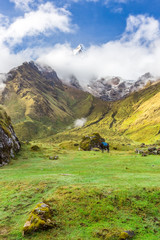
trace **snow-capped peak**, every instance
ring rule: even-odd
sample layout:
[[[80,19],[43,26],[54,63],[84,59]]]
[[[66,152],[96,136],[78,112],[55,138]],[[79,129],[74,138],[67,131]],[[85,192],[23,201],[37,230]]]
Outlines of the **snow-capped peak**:
[[[81,53],[84,52],[85,49],[83,45],[81,44],[79,44],[78,47],[73,50],[73,54],[76,55]]]

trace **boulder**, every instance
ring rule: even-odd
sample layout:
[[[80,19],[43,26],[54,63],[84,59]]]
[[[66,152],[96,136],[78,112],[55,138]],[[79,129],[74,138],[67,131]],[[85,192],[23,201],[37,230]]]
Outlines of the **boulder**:
[[[99,133],[94,133],[90,135],[88,135],[83,137],[81,142],[80,143],[80,149],[81,149],[85,151],[89,151],[93,149],[94,148],[99,148],[99,145],[100,143],[105,141],[105,139],[101,137]]]
[[[135,153],[142,154],[144,153],[144,151],[137,149],[136,148]]]
[[[35,145],[31,147],[31,150],[35,151],[39,151],[41,149],[36,145]]]
[[[146,147],[145,146],[145,143],[143,143],[139,146],[142,148]]]
[[[151,147],[147,149],[149,150],[148,151],[152,153],[152,152],[156,151],[156,147]]]
[[[157,149],[157,154],[160,155],[160,148]]]
[[[146,151],[145,153],[144,151],[142,154],[143,157],[146,157],[147,155]]]
[[[31,212],[28,219],[27,220],[23,227],[23,236],[29,234],[30,234],[36,231],[41,230],[45,230],[54,227],[54,225],[51,218],[51,211],[49,205],[46,204],[42,202],[36,205],[36,206]]]
[[[59,158],[59,156],[50,156],[49,159],[52,160],[58,160]]]
[[[9,163],[10,159],[15,157],[15,154],[20,150],[21,146],[21,145],[14,131],[13,127],[11,123],[11,119],[10,118],[2,108],[0,106],[0,167]]]

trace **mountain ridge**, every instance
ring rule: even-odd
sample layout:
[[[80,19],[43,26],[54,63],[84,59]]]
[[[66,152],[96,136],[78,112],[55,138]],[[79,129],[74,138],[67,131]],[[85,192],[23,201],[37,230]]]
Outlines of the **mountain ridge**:
[[[32,62],[26,62],[17,68],[13,69],[8,73],[8,77],[5,83],[6,85],[2,93],[0,101],[12,119],[17,134],[21,140],[29,140],[35,138],[53,134],[64,129],[74,121],[75,119],[91,115],[98,104],[102,105],[102,112],[105,105],[100,99],[96,99],[90,94],[74,87],[74,88],[66,85],[59,79],[55,71],[42,71]]]

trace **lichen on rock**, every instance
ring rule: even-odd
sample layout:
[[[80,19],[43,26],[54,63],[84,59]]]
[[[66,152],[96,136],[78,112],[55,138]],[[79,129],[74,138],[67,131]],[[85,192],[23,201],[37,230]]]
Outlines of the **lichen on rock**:
[[[52,221],[51,210],[49,206],[45,203],[42,202],[36,205],[36,206],[31,212],[28,219],[27,220],[23,228],[23,235],[29,234],[39,230],[43,230],[48,229],[54,227],[54,225]]]

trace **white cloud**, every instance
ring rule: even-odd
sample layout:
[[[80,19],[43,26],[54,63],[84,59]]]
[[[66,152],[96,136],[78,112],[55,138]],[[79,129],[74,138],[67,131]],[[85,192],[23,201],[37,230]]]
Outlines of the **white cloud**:
[[[83,127],[85,124],[87,120],[86,118],[82,118],[80,119],[76,119],[74,122],[74,127],[76,128]]]
[[[159,61],[160,63],[160,32],[159,21],[153,18],[142,15],[136,16],[130,16],[127,20],[127,24],[126,29],[120,40],[115,41],[111,41],[107,43],[100,46],[92,46],[86,50],[83,54],[81,54],[74,56],[71,46],[69,44],[59,45],[54,46],[54,48],[43,54],[39,57],[38,61],[48,64],[53,67],[61,78],[65,79],[69,78],[71,74],[75,75],[82,85],[86,85],[91,79],[96,78],[94,79],[109,76],[120,76],[126,79],[136,80],[139,76],[149,71],[156,76],[160,74]]]
[[[87,85],[90,80],[93,79],[109,76],[119,76],[123,78],[136,80],[138,77],[146,72],[151,72],[153,75],[160,76],[160,70],[159,66],[160,58],[160,26],[159,21],[152,17],[142,15],[134,16],[131,15],[127,20],[126,29],[119,40],[108,42],[100,46],[94,45],[90,46],[84,53],[74,56],[72,47],[68,44],[58,44],[49,48],[26,48],[25,50],[17,52],[17,54],[12,52],[12,47],[23,40],[24,37],[28,36],[36,36],[41,33],[45,35],[49,31],[59,31],[68,33],[72,31],[72,27],[70,21],[70,13],[64,9],[56,8],[52,3],[48,3],[44,4],[41,4],[37,10],[25,13],[23,17],[14,20],[11,24],[6,17],[0,14],[0,59],[1,63],[0,68],[0,72],[6,72],[25,61],[37,58],[39,62],[52,66],[57,72],[60,77],[66,80],[73,74],[74,74],[83,86]]]
[[[125,4],[129,2],[130,1],[132,0],[106,0],[104,1],[107,6],[109,3],[120,3],[118,4],[122,3]]]
[[[63,8],[57,8],[52,4],[48,2],[45,4],[41,4],[36,11],[31,11],[28,13],[24,13],[24,17],[20,17],[18,18],[11,24],[5,28],[0,29],[2,33],[1,35],[3,39],[3,41],[7,41],[10,45],[15,45],[16,43],[20,43],[23,39],[24,37],[29,36],[35,36],[41,33],[45,34],[47,31],[51,31],[51,32],[59,30],[59,31],[67,33],[71,32],[70,15],[68,11]]]
[[[113,8],[112,11],[114,13],[122,13],[123,9],[124,8],[118,7],[120,8]]]
[[[10,0],[11,3],[12,1],[15,5],[15,7],[23,10],[28,11],[30,9],[30,5],[35,1],[33,0]]]
[[[36,48],[32,49],[27,49],[23,51],[20,51],[16,54],[12,51],[13,47],[22,42],[25,37],[34,37],[40,34],[47,35],[56,31],[67,33],[72,32],[74,27],[71,25],[71,21],[70,12],[62,8],[56,8],[52,3],[46,2],[48,3],[39,5],[38,10],[33,10],[27,13],[25,13],[23,17],[19,17],[10,22],[8,18],[4,15],[0,14],[0,61],[1,63],[0,68],[0,72],[4,72],[9,70],[16,65],[20,64],[24,61],[31,59],[31,56],[40,54],[41,50]]]

